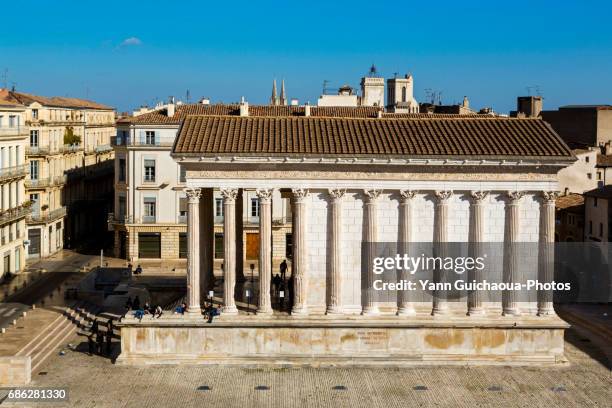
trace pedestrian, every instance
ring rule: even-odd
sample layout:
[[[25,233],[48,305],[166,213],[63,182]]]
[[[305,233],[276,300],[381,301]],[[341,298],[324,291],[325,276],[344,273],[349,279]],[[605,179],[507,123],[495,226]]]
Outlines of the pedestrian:
[[[163,310],[160,305],[157,305],[154,312],[154,317],[160,318],[163,313]]]
[[[127,311],[128,311],[132,310],[133,304],[131,296],[129,296],[126,302],[125,306]]]
[[[280,272],[282,280],[285,281],[286,277],[287,268],[287,264],[286,260],[283,260],[280,265]]]
[[[151,306],[149,302],[145,302],[143,309],[144,309],[145,314],[152,314]]]
[[[139,264],[136,269],[135,272],[136,276],[137,275],[142,273],[142,268],[140,264]]]
[[[140,300],[138,295],[136,295],[132,305],[132,309],[136,310],[140,309]]]
[[[90,334],[88,337],[88,353],[90,356],[94,354],[95,350],[95,345],[94,341],[93,334]]]
[[[272,280],[272,284],[275,298],[276,297],[278,297],[280,288],[280,286],[282,283],[282,279],[280,275],[278,274],[276,274]]]
[[[214,306],[211,301],[211,303],[205,310],[205,316],[209,317],[208,318],[208,323],[212,323],[214,317],[219,315],[219,313],[218,309],[214,307]]]
[[[104,339],[102,334],[99,330],[96,335],[96,339],[97,347],[98,354],[102,355],[103,353],[103,347]]]
[[[106,333],[106,353],[109,357],[111,353],[112,339],[112,332],[108,331]]]
[[[99,329],[99,324],[96,317],[93,322],[91,328],[91,333],[93,334],[97,334]]]

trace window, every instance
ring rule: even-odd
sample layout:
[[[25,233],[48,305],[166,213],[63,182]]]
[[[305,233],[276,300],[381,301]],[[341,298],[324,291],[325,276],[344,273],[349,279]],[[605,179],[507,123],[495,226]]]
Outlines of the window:
[[[292,259],[293,251],[293,243],[292,234],[287,232],[286,237],[285,249],[286,253],[286,258],[291,259]]]
[[[9,116],[9,127],[11,127],[12,128],[17,126],[17,116],[13,115]]]
[[[138,238],[139,258],[161,258],[161,233],[138,233]]]
[[[601,180],[602,179],[602,175],[601,172],[597,172],[597,180]]]
[[[126,197],[124,196],[119,196],[118,201],[118,213],[119,219],[123,219],[125,217],[126,211]]]
[[[149,182],[154,182],[155,180],[155,160],[147,159],[145,159],[144,162],[144,181]]]
[[[587,173],[587,177],[590,181],[592,178],[592,173]]]
[[[251,211],[251,217],[259,217],[260,208],[259,205],[259,199],[255,198],[252,198],[251,201],[251,208],[250,213]]]
[[[181,182],[186,182],[186,170],[184,166],[179,166],[180,171],[179,180]]]
[[[150,145],[155,145],[155,131],[146,131],[145,134],[145,144]]]
[[[155,222],[156,210],[156,198],[154,197],[145,197],[144,200],[144,213],[143,222],[148,223]]]
[[[30,162],[30,179],[33,180],[38,180],[39,176],[39,161],[35,160],[34,160]]]
[[[38,114],[38,109],[32,109],[32,118],[35,120],[37,120],[39,115]]]
[[[188,201],[187,197],[180,197],[179,200],[179,217],[187,217]],[[181,222],[186,222],[186,218],[185,220],[181,220]]]
[[[406,102],[407,94],[406,87],[404,86],[403,85],[401,93],[402,95],[402,102]]]
[[[222,217],[223,215],[223,199],[221,198],[216,198],[215,201],[215,216],[218,217]]]
[[[585,156],[585,162],[588,163],[590,162],[590,157],[589,156]]]
[[[216,259],[223,259],[224,257],[224,245],[223,234],[221,233],[215,233],[215,240],[214,244],[215,246],[214,250]]]
[[[187,247],[188,249],[187,243],[188,245],[187,238],[187,233],[183,232],[179,233],[179,258],[187,258]]]
[[[30,146],[33,147],[38,147],[39,141],[39,131],[37,130],[31,130],[30,133]]]
[[[123,182],[125,182],[126,172],[126,161],[124,158],[120,158],[119,160],[119,164],[118,181]]]

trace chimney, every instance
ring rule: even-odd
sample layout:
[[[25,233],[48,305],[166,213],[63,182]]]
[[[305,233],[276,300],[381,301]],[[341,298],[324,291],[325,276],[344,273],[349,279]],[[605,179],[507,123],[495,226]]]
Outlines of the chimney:
[[[564,190],[564,194],[565,196],[569,195],[569,188],[567,187],[566,186]]]
[[[211,104],[210,103],[210,99],[206,97],[204,97],[200,100],[200,104],[207,105]]]
[[[378,110],[377,113],[377,118],[379,118],[379,119],[383,117],[383,113],[382,110]]]
[[[173,117],[175,113],[175,104],[174,97],[171,96],[167,105],[167,116],[169,117]]]
[[[310,117],[311,115],[311,108],[309,104],[310,103],[306,103],[304,107],[304,113],[305,117]]]
[[[249,107],[248,102],[246,102],[244,97],[241,97],[240,108],[240,115],[241,117],[245,117],[249,116]]]

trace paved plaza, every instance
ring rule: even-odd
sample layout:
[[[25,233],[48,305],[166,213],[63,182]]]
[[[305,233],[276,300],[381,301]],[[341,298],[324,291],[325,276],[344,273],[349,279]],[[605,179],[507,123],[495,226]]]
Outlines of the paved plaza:
[[[353,368],[349,369],[260,369],[195,366],[155,366],[140,368],[113,365],[108,359],[86,355],[86,344],[80,344],[75,351],[68,351],[65,356],[55,355],[46,362],[42,374],[34,376],[31,387],[68,387],[70,397],[69,406],[80,407],[270,407],[349,407],[465,406],[546,407],[608,406],[612,400],[612,375],[608,358],[611,347],[588,339],[571,328],[567,334],[566,353],[571,365],[563,368],[457,367],[421,367],[402,369]],[[6,402],[2,406],[25,406]],[[7,390],[2,390],[2,398]],[[38,406],[51,406],[47,403]]]

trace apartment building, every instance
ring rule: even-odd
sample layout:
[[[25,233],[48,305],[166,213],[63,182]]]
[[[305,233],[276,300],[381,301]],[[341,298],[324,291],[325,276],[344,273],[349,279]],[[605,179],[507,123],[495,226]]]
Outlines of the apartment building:
[[[25,181],[26,193],[32,203],[32,210],[27,218],[28,258],[46,257],[64,248],[64,240],[69,247],[78,246],[81,238],[85,237],[88,223],[84,220],[89,217],[94,224],[100,217],[105,220],[105,214],[97,214],[95,203],[85,203],[89,198],[87,193],[92,187],[101,198],[105,193],[112,197],[112,165],[113,153],[110,147],[110,139],[114,132],[115,113],[113,108],[94,102],[75,98],[61,97],[47,97],[11,91],[9,96],[25,106],[25,124],[28,129],[29,140],[26,149],[26,157],[29,173]],[[109,183],[100,181],[100,177],[110,179]],[[96,186],[88,186],[93,182]]]
[[[27,167],[25,159],[25,153],[28,132],[25,123],[25,107],[9,96],[7,91],[0,89],[0,238],[0,255],[2,259],[0,266],[0,278],[7,273],[19,273],[24,269],[26,250],[25,252],[24,240],[26,228],[25,219],[30,210],[30,204],[25,193],[24,183],[27,173]]]

